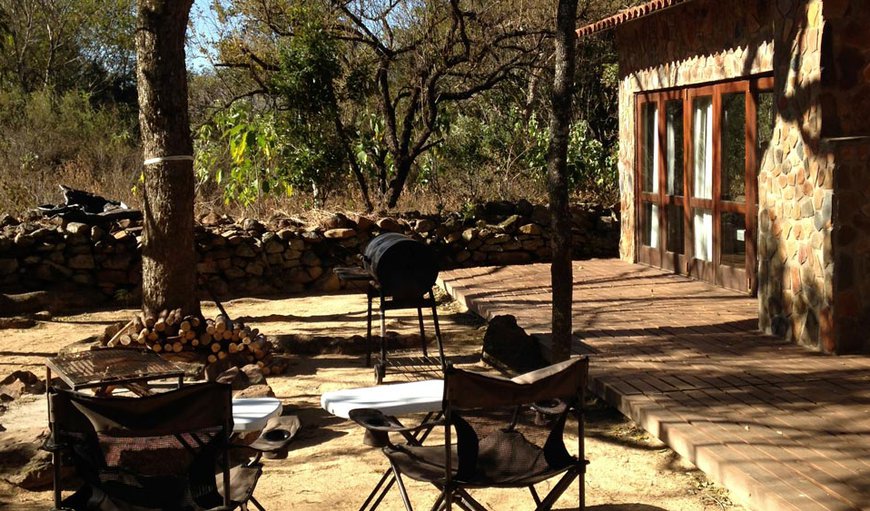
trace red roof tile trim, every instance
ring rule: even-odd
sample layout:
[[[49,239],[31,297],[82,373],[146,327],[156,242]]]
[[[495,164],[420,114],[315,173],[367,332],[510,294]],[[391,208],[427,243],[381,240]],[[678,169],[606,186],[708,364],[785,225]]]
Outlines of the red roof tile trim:
[[[614,28],[627,22],[632,21],[653,14],[657,12],[692,0],[653,0],[644,4],[623,10],[616,14],[579,28],[576,32],[578,37],[582,37]]]

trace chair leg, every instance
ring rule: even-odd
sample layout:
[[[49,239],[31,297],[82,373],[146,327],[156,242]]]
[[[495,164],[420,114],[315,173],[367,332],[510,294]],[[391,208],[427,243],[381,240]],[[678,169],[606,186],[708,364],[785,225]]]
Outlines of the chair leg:
[[[391,462],[392,471],[395,476],[395,480],[401,495],[404,504],[407,511],[413,511],[413,510],[407,491],[400,474],[395,465]]]
[[[465,511],[489,511],[475,499],[465,490],[461,488],[457,488],[456,495],[460,498],[456,499],[456,504]]]
[[[573,481],[578,475],[578,468],[572,468],[565,473],[565,474],[557,483],[540,504],[535,509],[535,511],[549,511],[561,495],[571,485]]]
[[[388,492],[389,490],[395,482],[392,470],[387,470],[383,475],[359,509],[359,511],[364,511],[367,509],[371,511],[375,510]],[[368,507],[370,503],[372,507]]]
[[[249,499],[249,502],[255,506],[259,511],[265,511],[265,509],[252,495]],[[247,509],[247,503],[243,504],[245,510],[246,509]]]
[[[528,488],[534,500],[536,505],[538,506],[541,504],[541,500],[538,493],[537,492],[533,485],[529,485],[529,487]]]

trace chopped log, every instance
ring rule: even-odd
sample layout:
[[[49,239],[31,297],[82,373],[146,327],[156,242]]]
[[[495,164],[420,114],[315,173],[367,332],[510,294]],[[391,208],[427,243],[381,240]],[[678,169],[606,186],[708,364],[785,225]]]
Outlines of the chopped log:
[[[134,320],[131,320],[125,325],[115,333],[115,335],[105,344],[110,345],[113,341],[117,341],[121,336],[126,334],[128,330],[134,325]]]

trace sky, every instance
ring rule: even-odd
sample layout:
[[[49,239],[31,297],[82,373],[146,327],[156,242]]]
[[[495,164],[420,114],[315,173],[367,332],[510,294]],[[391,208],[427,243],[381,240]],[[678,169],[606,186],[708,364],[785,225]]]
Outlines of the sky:
[[[212,64],[208,56],[203,53],[201,48],[202,46],[209,47],[208,42],[216,36],[215,26],[217,22],[211,8],[212,0],[194,0],[194,4],[191,10],[190,19],[194,29],[188,31],[188,42],[186,58],[187,62],[187,66],[190,71],[200,72],[212,69]]]

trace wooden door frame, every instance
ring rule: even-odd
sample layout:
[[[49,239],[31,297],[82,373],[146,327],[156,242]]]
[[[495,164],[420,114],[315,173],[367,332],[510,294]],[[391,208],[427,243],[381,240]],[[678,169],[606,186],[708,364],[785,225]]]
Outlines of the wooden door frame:
[[[760,155],[757,154],[757,111],[758,93],[773,90],[773,76],[762,76],[693,87],[639,93],[635,95],[635,206],[637,213],[635,221],[636,261],[691,276],[722,286],[755,294],[757,290],[758,217],[758,168]],[[744,203],[722,200],[722,95],[744,92],[745,116],[745,194]],[[693,142],[694,126],[693,103],[695,98],[706,96],[712,98],[712,194],[710,199],[694,198],[694,150]],[[682,100],[683,106],[683,196],[674,196],[667,194],[667,146],[666,141],[667,103],[674,100]],[[650,103],[656,103],[658,159],[657,193],[643,192],[643,155],[645,127],[643,121],[643,107]],[[745,221],[745,263],[743,268],[722,264],[722,212],[742,214]],[[711,261],[701,261],[694,258],[694,216],[692,211],[697,208],[710,210],[713,217],[712,248]],[[671,205],[683,206],[683,254],[668,252],[668,225],[667,208]],[[658,212],[658,248],[643,245],[646,203],[656,204]]]

